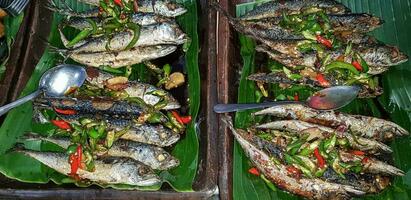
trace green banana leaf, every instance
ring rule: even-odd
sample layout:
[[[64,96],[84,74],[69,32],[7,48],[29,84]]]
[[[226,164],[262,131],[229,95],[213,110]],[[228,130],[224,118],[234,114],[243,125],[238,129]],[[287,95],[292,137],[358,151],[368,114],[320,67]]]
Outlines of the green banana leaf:
[[[196,0],[180,0],[177,2],[182,4],[187,8],[188,12],[184,15],[177,18],[178,22],[191,39],[191,44],[185,55],[186,71],[188,79],[189,102],[190,108],[189,112],[194,121],[188,125],[185,134],[172,150],[171,154],[180,160],[180,165],[176,168],[169,171],[160,172],[160,175],[172,188],[179,192],[190,192],[197,172],[199,146],[195,124],[195,120],[199,112],[200,100],[200,81],[198,65],[198,44],[197,25],[198,21]],[[21,106],[10,111],[0,129],[0,171],[1,173],[10,178],[24,182],[35,183],[48,183],[50,180],[57,184],[71,184],[75,182],[67,176],[61,174],[33,159],[11,151],[20,136],[29,131],[46,135],[51,132],[55,127],[50,124],[37,124],[32,122],[32,103],[29,102]],[[60,63],[62,58],[50,48],[47,48],[36,67],[30,79],[21,95],[23,96],[28,94],[36,89],[41,75],[48,69]],[[52,27],[49,39],[50,44],[55,47],[62,47],[57,27],[64,17],[58,14],[54,14],[54,18],[52,22]],[[25,148],[44,151],[61,149],[52,144],[44,142],[24,142]],[[133,189],[154,191],[160,189],[162,184],[146,187],[136,187],[125,185],[99,185],[102,187],[109,187],[126,190],[135,190]],[[133,66],[132,76],[136,79],[145,80],[148,71],[143,64]],[[72,0],[65,0],[66,4],[79,12],[87,10],[91,6]],[[66,34],[69,37],[73,37],[75,32],[69,30]],[[86,187],[90,185],[75,183],[78,187]],[[60,1],[56,1],[58,6],[63,6]]]
[[[5,32],[6,42],[8,50],[8,54],[7,56],[1,64],[0,62],[0,80],[1,80],[3,76],[6,69],[6,65],[9,58],[8,56],[10,55],[10,49],[12,46],[14,42],[16,36],[20,28],[20,24],[22,23],[24,17],[24,13],[22,13],[15,17],[9,16],[7,16],[5,17],[3,23],[4,21]]]
[[[380,77],[380,82],[384,89],[384,94],[376,99],[357,99],[340,111],[350,113],[374,116],[388,119],[400,125],[411,132],[411,64],[409,61],[401,65],[392,68]],[[350,8],[354,12],[359,13],[363,12],[373,14],[382,18],[385,22],[383,26],[371,34],[384,43],[397,46],[408,55],[411,55],[411,38],[407,35],[411,28],[411,8],[408,1],[404,0],[343,0],[342,3]],[[252,167],[248,159],[239,144],[235,141],[233,156],[233,195],[234,199],[279,199],[284,200],[297,199],[301,198],[276,188],[270,189],[261,178],[248,173],[248,169]],[[411,195],[411,158],[408,153],[411,152],[411,137],[396,138],[390,145],[394,151],[393,155],[394,165],[407,173],[402,177],[395,177],[391,186],[379,194],[366,196],[358,199],[390,199],[401,200],[410,199]],[[256,67],[254,63],[255,52],[254,48],[255,44],[253,40],[240,34],[241,55],[243,61],[243,65],[238,93],[238,102],[245,103],[258,102],[260,94],[252,92],[257,90],[254,83],[245,78],[254,71]],[[251,110],[247,112],[237,112],[235,122],[236,127],[243,128],[260,119],[250,117]],[[302,100],[307,97],[307,92],[305,88],[293,88],[289,90],[281,90],[274,87],[275,93],[293,96],[296,91]],[[239,16],[250,10],[263,1],[259,1],[237,5],[236,10],[236,15]]]

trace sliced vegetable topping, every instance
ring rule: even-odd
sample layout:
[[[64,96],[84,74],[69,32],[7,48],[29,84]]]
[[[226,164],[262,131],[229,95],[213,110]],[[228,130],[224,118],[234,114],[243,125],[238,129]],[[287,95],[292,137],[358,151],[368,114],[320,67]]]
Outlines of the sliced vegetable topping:
[[[51,123],[61,129],[68,130],[72,129],[71,128],[70,124],[67,122],[63,120],[51,120]]]
[[[257,176],[260,176],[260,173],[257,168],[253,167],[254,168],[250,168],[248,171],[249,173]]]

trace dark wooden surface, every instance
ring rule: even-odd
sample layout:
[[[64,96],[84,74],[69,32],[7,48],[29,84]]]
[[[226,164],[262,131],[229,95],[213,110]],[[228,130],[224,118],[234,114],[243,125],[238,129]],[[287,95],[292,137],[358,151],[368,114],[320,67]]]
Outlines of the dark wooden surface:
[[[199,168],[194,185],[195,192],[183,193],[178,193],[165,186],[162,190],[155,192],[129,191],[122,191],[110,189],[101,189],[97,187],[81,188],[77,188],[72,185],[68,185],[58,186],[52,183],[46,184],[33,184],[23,183],[0,176],[0,199],[73,199],[77,200],[86,199],[117,199],[121,200],[126,199],[207,199],[218,194],[218,190],[217,183],[219,175],[218,169],[219,161],[217,143],[218,129],[217,116],[212,110],[213,105],[217,102],[217,86],[216,47],[215,12],[210,11],[206,0],[200,0],[199,5],[200,21],[199,25],[200,43],[201,50],[200,52],[201,88],[202,102],[199,117],[201,120],[200,127],[201,133],[199,133],[200,143]],[[48,37],[50,29],[50,21],[52,17],[52,13],[44,8],[46,0],[32,0],[29,6],[25,20],[18,36],[18,40],[15,45],[19,45],[18,51],[14,52],[14,60],[9,62],[10,68],[13,72],[4,80],[5,84],[0,85],[1,89],[7,90],[7,96],[0,97],[0,104],[7,102],[17,98],[29,79],[46,46],[44,39]]]

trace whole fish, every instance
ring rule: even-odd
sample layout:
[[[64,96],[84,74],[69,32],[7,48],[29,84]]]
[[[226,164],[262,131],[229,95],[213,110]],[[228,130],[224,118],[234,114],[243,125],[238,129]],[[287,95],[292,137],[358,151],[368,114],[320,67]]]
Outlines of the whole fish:
[[[76,53],[67,55],[67,51],[61,50],[57,50],[71,58],[75,61],[81,64],[94,67],[106,66],[110,66],[114,68],[119,68],[124,66],[128,66],[140,63],[146,61],[152,60],[169,55],[177,49],[177,46],[171,45],[155,45],[157,46],[137,47],[131,48],[130,50],[126,50],[114,52],[107,52],[85,53]]]
[[[145,13],[155,13],[163,16],[170,17],[174,17],[179,16],[183,14],[187,11],[183,6],[174,2],[167,0],[158,0],[154,1],[148,0],[139,0],[137,1],[138,7],[138,12]],[[81,2],[96,6],[100,6],[100,0],[80,0]]]
[[[123,89],[128,95],[130,97],[137,97],[143,100],[146,104],[154,106],[158,103],[163,99],[168,103],[161,109],[168,110],[178,109],[181,107],[178,101],[168,92],[149,84],[139,82],[135,81],[128,81],[127,86]],[[87,77],[87,81],[91,84],[96,86],[100,88],[104,88],[108,85],[107,81],[115,77],[108,73],[103,72],[95,68],[91,67],[86,67]],[[151,93],[158,91],[164,95],[160,97]]]
[[[382,25],[383,21],[379,18],[375,16],[369,14],[363,13],[348,13],[350,14],[334,15],[328,15],[330,25],[333,32],[346,32],[354,33],[352,32],[366,33],[374,30]],[[244,26],[248,26],[257,29],[264,29],[268,30],[273,29],[278,29],[281,25],[279,24],[283,21],[283,17],[274,17],[276,18],[271,18],[254,21],[239,21]],[[285,39],[287,37],[282,37]]]
[[[353,148],[372,153],[384,152],[388,153],[392,153],[392,149],[388,146],[383,143],[370,139],[362,137],[355,137],[349,133],[345,131],[341,130],[336,130],[329,127],[297,120],[279,120],[255,126],[259,129],[268,129],[286,131],[290,134],[297,135],[302,135],[307,133],[315,137],[323,138],[328,137],[335,133],[341,138],[347,138],[350,144]]]
[[[280,84],[295,85],[304,85],[313,88],[317,89],[341,85],[345,85],[346,80],[341,80],[332,75],[328,73],[324,74],[324,79],[328,81],[329,85],[324,85],[319,82],[316,77],[306,76],[305,75],[298,79],[292,79],[287,76],[284,72],[280,71],[281,72],[273,72],[268,74],[264,73],[256,73],[249,76],[246,79],[259,82],[272,83]],[[359,98],[372,98],[380,95],[383,93],[383,89],[379,86],[375,86],[375,88],[371,88],[365,84],[360,84],[361,89],[358,95]],[[317,74],[314,71],[312,72]],[[301,71],[299,74],[301,75]]]
[[[160,23],[166,22],[170,22],[171,20],[172,19],[168,18],[152,13],[135,13],[130,16],[130,21],[141,26],[145,26]],[[62,23],[64,24],[62,25],[72,27],[76,29],[82,30],[87,28],[91,29],[93,27],[92,26],[88,20],[91,20],[95,22],[98,27],[101,27],[101,18],[97,17],[88,18],[80,17],[71,17]]]
[[[354,115],[343,113],[337,113],[333,111],[322,111],[313,109],[303,105],[289,104],[287,105],[275,106],[256,112],[255,115],[271,115],[282,118],[294,119],[317,124],[334,128],[345,127],[347,131],[351,131],[355,134],[362,137],[373,139],[379,141],[385,141],[393,138],[399,136],[409,135],[409,132],[395,123],[381,119],[373,117],[358,115]]]
[[[187,36],[179,27],[176,23],[163,22],[165,23],[154,24],[142,27],[137,41],[133,47],[150,46],[167,44],[176,45],[184,44],[187,40]],[[115,33],[111,39],[108,39],[106,36],[92,37],[84,40],[82,45],[77,45],[66,52],[69,54],[82,53],[102,52],[107,51],[118,51],[125,50],[133,39],[134,35],[133,31],[129,30],[124,31]],[[63,34],[61,37],[63,44],[67,47],[68,41]]]
[[[366,73],[374,75],[382,73],[388,70],[389,67],[401,64],[407,61],[408,57],[396,47],[380,44],[364,44],[360,45],[353,45],[353,51],[358,53],[369,66],[369,71]],[[319,61],[316,52],[312,52],[301,54],[298,49],[298,45],[303,41],[293,40],[289,40],[285,41],[276,41],[271,43],[276,45],[270,45],[270,49],[266,46],[257,46],[256,51],[267,53],[269,57],[283,64],[288,67],[294,67],[298,65],[309,67],[315,67],[315,63]],[[340,50],[326,51],[323,53],[330,56],[330,60],[336,60],[345,54],[345,50],[339,49]],[[344,62],[350,63],[353,61],[353,57],[349,55],[344,57]],[[277,47],[272,50],[273,46]],[[277,53],[273,51],[281,52]]]
[[[95,172],[90,172],[82,169],[78,169],[77,174],[82,179],[90,180],[92,182],[103,184],[124,184],[136,186],[149,186],[161,183],[160,178],[147,166],[131,159],[127,158],[120,158],[109,157],[101,159],[95,160]],[[69,157],[66,153],[48,152],[40,152],[28,150],[15,150],[17,152],[33,158],[62,174],[66,175],[71,172],[71,168],[69,162],[68,163]]]
[[[146,165],[153,169],[162,170],[167,170],[175,167],[179,165],[179,160],[178,160],[172,156],[162,148],[146,144],[130,141],[120,139],[114,142],[113,144],[103,156],[116,157],[127,157],[133,159]],[[55,144],[65,149],[67,149],[71,144],[70,138],[57,137],[43,137],[39,135],[35,134],[26,134],[24,137],[25,140],[38,140],[50,142]]]
[[[147,112],[147,108],[131,103],[127,101],[113,100],[112,98],[88,97],[77,98],[67,97],[41,97],[34,100],[34,105],[38,107],[55,108],[66,110],[74,110],[78,114],[99,114],[97,113],[108,115],[131,115],[137,117]]]
[[[231,123],[231,119],[226,119],[229,117],[224,117],[223,120],[230,129],[234,136],[244,150],[246,154],[258,169],[261,172],[266,176],[266,178],[276,184],[277,186],[290,192],[304,197],[310,199],[350,199],[352,195],[362,195],[366,193],[352,186],[332,183],[315,178],[311,179],[303,178],[298,179],[289,175],[285,165],[281,164],[275,164],[272,160],[270,155],[260,147],[252,142],[248,136],[247,132],[235,129]]]
[[[328,14],[341,14],[350,12],[350,10],[344,6],[344,5],[333,0],[287,0],[285,1],[270,1],[257,6],[252,10],[240,17],[241,20],[255,20],[267,18],[278,17],[284,13],[289,14],[296,14],[304,12],[314,12],[318,11],[323,10]]]

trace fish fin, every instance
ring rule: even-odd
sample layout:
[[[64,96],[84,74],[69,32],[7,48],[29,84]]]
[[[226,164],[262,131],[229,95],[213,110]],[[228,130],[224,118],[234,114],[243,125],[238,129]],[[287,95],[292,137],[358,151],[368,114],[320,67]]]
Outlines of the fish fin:
[[[63,62],[64,62],[70,57],[70,53],[68,52],[71,52],[67,49],[63,49],[50,45],[48,46],[50,47],[48,47],[50,51],[50,52],[59,54],[60,55],[63,57]]]
[[[232,120],[231,116],[227,115],[222,115],[221,117],[221,121],[223,121],[228,128],[233,132],[235,132],[236,131],[232,122]]]
[[[63,30],[59,27],[58,29],[60,36],[62,42],[65,47],[68,48],[69,41],[66,37],[62,31]]]
[[[355,187],[350,186],[346,185],[342,185],[344,190],[350,195],[357,196],[365,195],[367,193],[363,191],[355,188]]]

